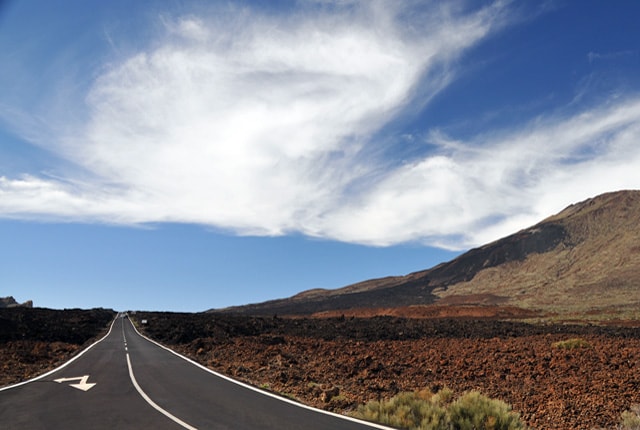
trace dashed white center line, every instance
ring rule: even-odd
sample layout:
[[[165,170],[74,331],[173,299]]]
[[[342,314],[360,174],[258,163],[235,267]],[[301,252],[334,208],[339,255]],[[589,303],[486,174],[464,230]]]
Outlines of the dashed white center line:
[[[134,375],[130,357],[128,350],[127,342],[126,337],[124,331],[124,323],[122,329],[123,338],[126,355],[127,362],[130,378],[134,386],[143,399],[151,406],[158,411],[170,419],[186,429],[193,430],[197,430],[197,428],[192,426],[176,417],[155,403],[142,389],[139,385]]]

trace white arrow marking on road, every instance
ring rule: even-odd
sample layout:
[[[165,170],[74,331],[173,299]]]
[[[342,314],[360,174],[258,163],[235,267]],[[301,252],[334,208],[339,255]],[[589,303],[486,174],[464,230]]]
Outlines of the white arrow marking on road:
[[[79,389],[83,391],[87,391],[97,384],[95,383],[87,383],[88,379],[90,375],[85,375],[81,377],[65,378],[60,378],[53,381],[60,383],[71,381],[79,380],[81,382],[74,384],[68,384],[72,387]]]

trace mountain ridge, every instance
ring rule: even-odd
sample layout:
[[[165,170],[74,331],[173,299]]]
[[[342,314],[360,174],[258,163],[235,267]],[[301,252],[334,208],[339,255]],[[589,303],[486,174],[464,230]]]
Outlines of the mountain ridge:
[[[454,304],[461,306],[498,306],[513,307],[548,315],[578,316],[589,319],[622,316],[640,319],[633,307],[640,304],[640,244],[640,195],[640,191],[625,190],[600,195],[572,205],[530,227],[485,245],[469,250],[453,260],[439,264],[429,269],[398,276],[392,276],[364,281],[333,290],[319,289],[304,291],[289,298],[219,310],[215,312],[249,314],[316,315],[341,313],[356,313],[356,309],[366,310],[368,314],[386,314],[389,309],[415,311],[417,307],[442,306]]]

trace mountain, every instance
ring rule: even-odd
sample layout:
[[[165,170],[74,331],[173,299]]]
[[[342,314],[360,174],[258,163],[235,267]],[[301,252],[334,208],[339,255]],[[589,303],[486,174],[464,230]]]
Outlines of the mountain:
[[[29,307],[29,308],[33,307],[33,302],[30,300],[26,302],[21,304],[17,302],[16,301],[12,296],[7,296],[9,297],[0,298],[0,308],[24,307]]]
[[[529,228],[465,253],[453,260],[425,270],[406,275],[370,280],[333,290],[318,289],[306,291],[289,298],[220,310],[216,312],[262,315],[334,315],[338,314],[355,315],[389,314],[407,316],[475,315],[479,314],[528,317],[534,316],[589,320],[624,319],[640,320],[640,191],[619,191],[598,196],[573,205]]]

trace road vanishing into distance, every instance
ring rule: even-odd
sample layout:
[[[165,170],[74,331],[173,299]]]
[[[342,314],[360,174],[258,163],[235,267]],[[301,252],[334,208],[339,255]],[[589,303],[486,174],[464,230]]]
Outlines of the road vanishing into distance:
[[[0,429],[204,429],[264,430],[303,429],[362,430],[374,428],[383,429],[388,427],[369,424],[310,408],[231,380],[185,358],[140,335],[126,316],[122,313],[114,321],[108,334],[81,354],[63,366],[38,378],[0,390]]]

